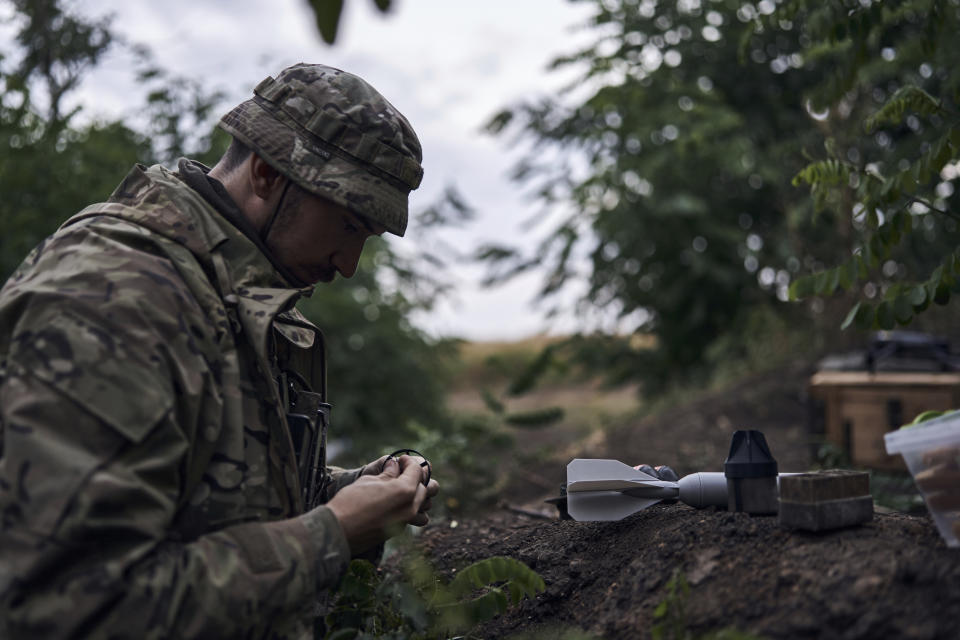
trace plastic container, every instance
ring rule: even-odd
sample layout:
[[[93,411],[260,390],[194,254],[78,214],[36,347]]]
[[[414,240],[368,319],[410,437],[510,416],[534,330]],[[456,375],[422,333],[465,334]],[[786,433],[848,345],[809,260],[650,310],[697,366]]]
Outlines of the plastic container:
[[[960,411],[955,411],[937,418],[888,433],[884,436],[887,454],[901,454],[920,491],[940,533],[948,547],[960,547]]]

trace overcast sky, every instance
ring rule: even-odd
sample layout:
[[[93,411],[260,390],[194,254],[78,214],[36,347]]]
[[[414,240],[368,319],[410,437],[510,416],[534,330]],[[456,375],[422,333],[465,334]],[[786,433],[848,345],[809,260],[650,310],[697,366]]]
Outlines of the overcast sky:
[[[125,38],[151,46],[159,63],[172,72],[206,80],[227,93],[231,104],[247,98],[260,80],[295,62],[319,62],[354,72],[369,81],[409,118],[423,142],[425,177],[421,188],[410,196],[413,211],[432,204],[447,185],[455,184],[481,216],[466,232],[450,235],[447,239],[466,251],[484,241],[522,238],[519,226],[532,210],[519,189],[505,178],[513,157],[505,142],[479,132],[484,122],[501,107],[557,88],[571,77],[545,71],[553,56],[571,52],[590,35],[573,27],[582,24],[590,13],[590,4],[553,0],[486,0],[480,3],[449,0],[395,0],[392,12],[385,16],[374,9],[373,0],[347,0],[336,44],[331,47],[321,42],[305,0],[168,0],[161,2],[118,0],[77,0],[76,5],[83,15],[115,14],[114,30]],[[529,305],[539,281],[533,276],[492,291],[481,291],[476,283],[481,270],[463,265],[453,271],[459,283],[459,298],[417,321],[432,333],[487,340],[520,338],[543,330],[542,316]],[[130,117],[143,97],[131,84],[128,56],[116,53],[99,66],[78,95],[87,110]],[[395,246],[429,252],[412,228]],[[569,317],[554,329],[568,330],[574,322]]]

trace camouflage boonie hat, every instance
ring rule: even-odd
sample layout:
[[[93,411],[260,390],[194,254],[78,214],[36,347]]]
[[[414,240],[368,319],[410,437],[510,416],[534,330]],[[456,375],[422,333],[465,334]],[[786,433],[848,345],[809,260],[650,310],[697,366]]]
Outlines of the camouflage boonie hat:
[[[408,224],[408,193],[419,186],[423,174],[421,145],[409,122],[375,89],[355,75],[327,66],[301,63],[283,70],[276,78],[268,77],[255,88],[253,98],[238,105],[221,119],[219,126],[250,148],[273,167],[311,193],[324,197],[384,226],[390,232],[402,237]]]

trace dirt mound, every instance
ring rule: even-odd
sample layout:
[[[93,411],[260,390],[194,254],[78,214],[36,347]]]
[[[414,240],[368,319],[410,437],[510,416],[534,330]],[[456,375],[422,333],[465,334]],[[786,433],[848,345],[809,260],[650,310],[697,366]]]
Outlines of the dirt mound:
[[[608,457],[652,464],[667,463],[683,474],[699,471],[720,471],[728,453],[732,433],[739,429],[756,429],[764,433],[781,471],[803,471],[809,468],[812,458],[812,439],[809,431],[810,411],[805,386],[813,369],[805,363],[796,363],[744,379],[726,388],[675,401],[673,406],[636,422],[619,427],[607,435],[605,447],[596,452]]]
[[[525,562],[544,577],[548,591],[482,628],[470,637],[497,638],[540,633],[561,640],[560,630],[579,629],[601,638],[650,638],[655,624],[654,610],[669,595],[668,583],[678,571],[691,587],[687,599],[671,603],[671,610],[681,609],[689,637],[729,627],[771,639],[822,638],[867,639],[894,637],[923,639],[960,638],[960,549],[947,550],[928,517],[879,512],[869,524],[821,534],[790,532],[779,528],[776,517],[754,517],[710,509],[699,511],[681,504],[659,505],[616,523],[582,523],[526,517],[519,512],[551,514],[541,500],[557,493],[570,457],[610,457],[630,463],[670,464],[680,473],[722,470],[733,431],[741,428],[763,431],[782,472],[809,470],[816,441],[810,435],[810,409],[805,392],[812,366],[799,361],[716,390],[693,393],[619,419],[579,440],[557,430],[519,436],[514,458],[504,457],[503,470],[509,478],[501,509],[481,518],[461,519],[456,529],[441,521],[427,530],[420,540],[438,566],[449,573],[485,557],[502,554]],[[551,455],[518,457],[523,450],[550,451]]]
[[[807,401],[806,386],[812,368],[804,363],[797,363],[749,377],[725,388],[672,399],[671,405],[656,411],[638,412],[632,417],[627,413],[608,429],[595,429],[587,439],[577,440],[555,428],[518,432],[513,457],[504,456],[500,471],[507,478],[500,499],[511,506],[534,511],[544,510],[543,499],[559,495],[560,485],[566,480],[566,464],[574,457],[617,459],[629,464],[668,464],[682,476],[696,471],[722,471],[733,433],[740,428],[762,430],[782,473],[805,471],[811,468],[817,443],[809,428],[811,407]],[[556,394],[539,393],[532,396],[544,405],[555,404]],[[595,392],[580,394],[593,406],[601,406],[605,399],[598,400]],[[539,449],[551,455],[523,456],[521,452]]]
[[[946,549],[929,518],[885,513],[862,526],[818,534],[791,532],[779,528],[776,517],[757,517],[676,505],[657,505],[617,523],[591,523],[536,520],[501,512],[482,520],[432,526],[421,541],[439,569],[451,573],[469,563],[496,554],[520,559],[539,572],[547,583],[547,591],[478,630],[477,637],[496,638],[561,629],[581,629],[601,638],[650,638],[655,607],[667,596],[666,586],[675,571],[682,572],[691,589],[684,603],[687,629],[695,634],[731,627],[772,639],[819,638],[868,639],[894,637],[925,639],[960,637],[960,550]]]

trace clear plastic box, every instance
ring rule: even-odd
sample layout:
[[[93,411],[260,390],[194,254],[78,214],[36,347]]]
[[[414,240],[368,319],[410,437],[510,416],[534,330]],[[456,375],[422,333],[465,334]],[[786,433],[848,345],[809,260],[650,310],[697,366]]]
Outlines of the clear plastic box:
[[[940,533],[948,547],[960,547],[960,411],[954,411],[934,419],[888,433],[884,437],[887,454],[901,454],[920,491]]]

